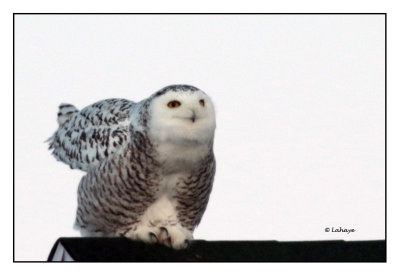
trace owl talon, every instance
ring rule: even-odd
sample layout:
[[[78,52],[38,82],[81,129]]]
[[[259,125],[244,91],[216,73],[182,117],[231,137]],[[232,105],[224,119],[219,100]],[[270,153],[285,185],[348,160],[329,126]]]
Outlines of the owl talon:
[[[183,248],[187,248],[189,245],[190,241],[187,239],[185,239],[184,242]]]
[[[149,232],[150,240],[151,242],[155,243],[159,243],[159,239],[158,238],[153,232]]]
[[[145,225],[137,225],[139,226],[132,227],[132,229],[123,235],[134,240],[141,240],[147,243],[152,244],[158,244],[163,245],[170,248],[177,249],[185,249],[190,245],[190,241],[193,237],[191,232],[181,226],[175,225],[168,225],[160,227],[149,226]]]
[[[166,241],[166,244],[165,245],[169,247],[172,247],[172,242],[171,237],[168,237]]]
[[[159,227],[160,231],[159,240],[162,241],[160,242],[166,246],[171,247],[172,247],[172,241],[167,228],[165,227]]]
[[[169,233],[167,229],[168,228],[162,227],[159,228],[161,232],[160,235],[161,236],[165,236],[167,239],[169,237]]]

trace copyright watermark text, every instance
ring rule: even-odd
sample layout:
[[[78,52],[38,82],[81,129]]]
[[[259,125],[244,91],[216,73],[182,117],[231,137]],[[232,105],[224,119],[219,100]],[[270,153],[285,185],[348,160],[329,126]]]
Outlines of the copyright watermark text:
[[[356,232],[356,230],[352,228],[335,227],[326,227],[325,230],[326,233],[332,232],[333,233],[346,233],[348,234]]]

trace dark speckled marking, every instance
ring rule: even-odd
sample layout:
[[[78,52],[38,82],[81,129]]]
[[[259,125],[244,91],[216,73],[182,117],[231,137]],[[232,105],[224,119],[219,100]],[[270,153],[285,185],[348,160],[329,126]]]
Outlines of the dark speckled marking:
[[[154,94],[154,97],[157,97],[162,95],[168,92],[192,92],[199,91],[199,89],[193,86],[187,85],[171,85],[166,87],[165,87],[160,90]]]

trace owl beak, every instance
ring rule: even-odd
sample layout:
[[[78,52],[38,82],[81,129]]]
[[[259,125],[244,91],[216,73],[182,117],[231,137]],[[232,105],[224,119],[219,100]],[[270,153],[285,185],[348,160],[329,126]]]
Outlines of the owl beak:
[[[196,115],[194,111],[193,112],[191,118],[190,118],[193,123],[194,123],[196,119]]]

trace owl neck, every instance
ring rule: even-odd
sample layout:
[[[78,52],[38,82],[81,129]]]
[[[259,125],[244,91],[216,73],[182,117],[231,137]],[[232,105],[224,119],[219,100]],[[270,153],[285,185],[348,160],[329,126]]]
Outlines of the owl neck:
[[[197,143],[179,144],[168,142],[164,142],[156,145],[157,158],[160,163],[164,173],[168,174],[172,174],[181,172],[185,173],[185,172],[189,173],[196,169],[212,150],[212,143],[205,143],[201,144]]]

